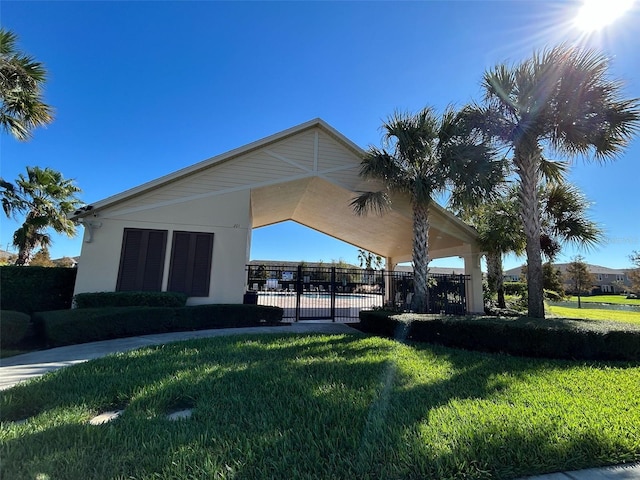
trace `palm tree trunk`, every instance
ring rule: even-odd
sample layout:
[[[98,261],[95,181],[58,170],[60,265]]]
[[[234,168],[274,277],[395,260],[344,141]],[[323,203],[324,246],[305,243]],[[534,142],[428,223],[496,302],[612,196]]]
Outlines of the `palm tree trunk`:
[[[529,142],[524,141],[515,148],[515,163],[520,180],[520,189],[519,194],[521,206],[521,213],[526,239],[527,269],[528,299],[528,316],[534,318],[544,318],[543,275],[540,241],[541,226],[538,197],[538,187],[539,179],[538,158],[540,154],[540,150],[537,144],[528,144]]]
[[[428,270],[429,256],[428,237],[429,229],[428,206],[423,205],[413,204],[413,221],[413,265],[414,287],[414,294],[412,300],[412,310],[418,313],[427,313],[429,304],[428,297]]]
[[[15,264],[17,266],[28,266],[30,263],[32,255],[32,251],[30,248],[26,247],[21,247],[19,250]]]
[[[503,270],[502,263],[502,254],[499,252],[487,252],[486,260],[487,262],[487,278],[490,290],[497,292],[498,302],[498,308],[506,308],[504,292]]]

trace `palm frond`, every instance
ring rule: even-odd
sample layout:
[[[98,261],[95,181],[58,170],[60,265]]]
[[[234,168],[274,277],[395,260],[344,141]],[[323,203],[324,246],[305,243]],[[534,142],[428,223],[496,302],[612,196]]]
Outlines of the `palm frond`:
[[[370,212],[373,212],[379,215],[382,215],[391,209],[391,201],[387,192],[381,191],[365,192],[357,192],[358,196],[353,199],[350,204],[356,214],[356,215],[363,216]]]

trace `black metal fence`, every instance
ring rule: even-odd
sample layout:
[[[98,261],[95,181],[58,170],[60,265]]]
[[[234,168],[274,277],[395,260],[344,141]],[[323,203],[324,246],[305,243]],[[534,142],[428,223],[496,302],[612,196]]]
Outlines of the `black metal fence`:
[[[360,311],[384,307],[402,311],[410,311],[413,294],[413,277],[411,272],[393,272],[382,270],[354,269],[331,266],[307,266],[303,264],[298,266],[284,265],[247,265],[247,292],[244,301],[280,307],[284,309],[284,319],[295,320],[327,319],[346,322],[358,320]],[[466,283],[470,277],[463,275],[431,275],[429,279],[429,313],[460,314],[466,313]]]

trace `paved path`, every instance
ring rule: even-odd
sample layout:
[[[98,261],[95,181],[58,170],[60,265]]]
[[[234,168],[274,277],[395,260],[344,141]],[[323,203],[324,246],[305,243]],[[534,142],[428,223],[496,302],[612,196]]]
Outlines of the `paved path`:
[[[325,333],[329,334],[358,333],[358,331],[341,323],[298,322],[290,325],[270,327],[230,328],[148,335],[74,345],[33,352],[0,360],[0,391],[9,388],[22,381],[30,379],[61,368],[105,356],[109,354],[131,350],[151,345],[155,345],[184,340],[227,335],[262,333]],[[526,478],[520,480],[640,480],[640,463],[612,467],[551,474]]]
[[[26,354],[0,359],[0,391],[9,388],[22,381],[30,379],[58,369],[105,356],[109,354],[127,351],[147,346],[167,343],[176,341],[235,334],[272,333],[355,333],[357,330],[340,323],[321,323],[305,321],[282,326],[264,327],[229,328],[147,335],[73,345],[32,352]]]

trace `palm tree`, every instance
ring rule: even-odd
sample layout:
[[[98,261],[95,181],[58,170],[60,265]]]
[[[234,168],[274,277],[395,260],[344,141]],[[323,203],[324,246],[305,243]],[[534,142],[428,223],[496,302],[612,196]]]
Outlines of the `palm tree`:
[[[503,270],[503,256],[508,253],[522,254],[525,247],[525,242],[522,232],[522,227],[518,219],[518,205],[514,198],[513,189],[498,198],[459,210],[459,214],[463,220],[472,225],[478,232],[478,242],[481,248],[486,252],[487,272],[487,280],[489,291],[497,294],[497,304],[499,308],[507,308],[504,293]]]
[[[544,180],[539,190],[541,221],[541,234],[539,242],[542,253],[551,264],[559,253],[563,244],[570,243],[582,248],[590,248],[601,242],[603,235],[602,229],[588,217],[587,213],[590,203],[582,192],[575,186],[567,182],[564,176],[566,165],[559,164],[554,166],[544,165]],[[522,222],[518,220],[519,203],[517,188],[511,188],[501,197],[470,207],[459,209],[459,215],[478,230],[480,246],[487,252],[487,278],[490,291],[498,294],[498,308],[505,308],[506,304],[504,296],[502,258],[504,254],[513,253],[520,255],[525,251],[526,241]]]
[[[415,114],[395,112],[383,125],[384,142],[390,150],[371,147],[362,160],[360,173],[363,178],[379,180],[382,186],[380,190],[360,193],[351,203],[356,214],[362,215],[372,211],[382,214],[392,208],[391,194],[405,195],[411,200],[413,219],[413,249],[414,293],[412,301],[412,309],[417,312],[426,312],[428,308],[428,292],[427,288],[429,255],[429,207],[435,195],[446,190],[448,186],[457,185],[456,194],[461,198],[481,191],[490,184],[493,178],[494,152],[470,126],[462,115],[448,108],[440,118],[431,108],[426,108]]]
[[[528,315],[535,318],[544,318],[542,261],[540,245],[541,227],[540,205],[538,191],[541,178],[541,165],[544,147],[571,158],[592,153],[596,161],[604,161],[621,152],[638,128],[640,112],[638,99],[623,99],[621,95],[621,83],[607,78],[608,60],[603,56],[593,51],[564,46],[560,46],[538,54],[516,66],[498,65],[484,74],[483,84],[486,104],[484,126],[491,134],[513,149],[513,163],[519,182],[520,213],[526,237],[528,300]]]
[[[2,202],[7,216],[23,213],[25,217],[24,223],[16,231],[13,236],[13,244],[19,249],[16,265],[28,265],[36,248],[47,248],[51,245],[52,241],[47,229],[51,228],[58,233],[64,234],[70,237],[74,236],[76,231],[75,224],[66,216],[81,205],[80,201],[75,195],[81,191],[72,180],[64,179],[61,173],[49,168],[27,167],[27,176],[20,174],[14,185],[2,180],[2,185],[4,189]]]
[[[46,78],[46,71],[44,65],[16,49],[17,38],[15,34],[3,28],[0,32],[0,124],[5,131],[11,134],[18,140],[25,140],[29,139],[34,128],[50,123],[53,119],[51,107],[43,102],[42,91]]]

